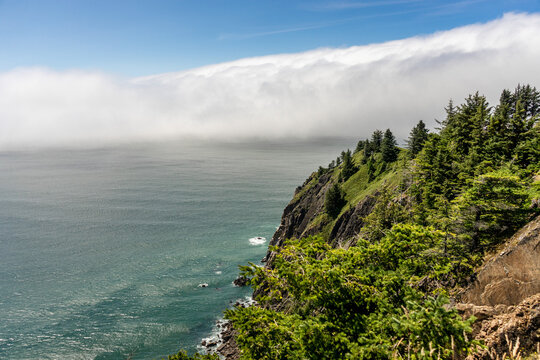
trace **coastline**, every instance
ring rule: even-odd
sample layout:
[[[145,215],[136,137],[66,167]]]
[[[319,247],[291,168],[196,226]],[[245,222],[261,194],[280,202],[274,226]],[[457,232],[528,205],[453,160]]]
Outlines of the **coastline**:
[[[237,360],[240,356],[240,351],[235,340],[237,333],[232,326],[231,322],[221,317],[214,324],[210,336],[203,338],[198,346],[204,354],[217,354],[222,360]],[[246,307],[251,306],[256,303],[251,296],[247,296],[242,299],[236,300],[232,306],[235,307]]]

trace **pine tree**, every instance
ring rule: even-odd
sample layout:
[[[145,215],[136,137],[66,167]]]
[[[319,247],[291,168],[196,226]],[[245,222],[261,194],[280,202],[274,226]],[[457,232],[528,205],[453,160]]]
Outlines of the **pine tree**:
[[[373,156],[370,156],[368,161],[367,162],[367,168],[368,182],[370,182],[374,179],[375,175],[375,169]]]
[[[334,183],[334,185],[327,190],[325,197],[325,209],[329,216],[333,218],[337,217],[341,211],[341,210],[345,203],[344,195],[342,190],[338,183]]]
[[[470,95],[465,99],[465,103],[459,106],[446,127],[441,131],[441,135],[446,138],[452,143],[453,150],[460,155],[467,155],[473,146],[482,146],[484,138],[483,129],[487,128],[489,119],[490,109],[485,97],[476,92],[474,95]]]
[[[391,129],[387,129],[384,134],[382,141],[381,147],[382,157],[383,161],[390,163],[396,161],[398,156],[399,150],[397,147],[397,143],[394,136],[390,130]]]
[[[408,148],[412,157],[416,156],[422,149],[428,137],[428,131],[425,126],[425,124],[421,119],[416,126],[411,130],[408,141]]]
[[[356,147],[354,151],[355,154],[363,150],[365,145],[365,141],[363,140],[359,140]]]
[[[458,215],[459,221],[455,224],[463,229],[470,240],[470,247],[474,250],[483,245],[493,245],[505,235],[511,234],[517,228],[522,225],[534,210],[528,207],[526,185],[509,171],[503,170],[482,175],[476,178],[471,185],[455,202],[454,209]]]
[[[364,143],[363,154],[362,160],[361,160],[363,165],[364,164],[367,163],[368,158],[371,156],[372,152],[372,147],[370,142],[367,138]]]
[[[378,130],[375,130],[372,135],[370,145],[372,153],[373,152],[379,152],[381,151],[381,147],[383,135],[382,131]]]
[[[343,180],[345,181],[349,178],[355,173],[356,173],[357,169],[354,165],[352,159],[351,151],[347,149],[347,151],[343,153],[342,158],[343,156],[343,166],[342,170]]]

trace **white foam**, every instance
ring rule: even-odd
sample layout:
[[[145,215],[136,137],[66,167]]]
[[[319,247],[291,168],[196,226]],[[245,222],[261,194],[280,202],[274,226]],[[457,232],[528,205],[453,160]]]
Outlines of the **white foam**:
[[[255,246],[257,245],[261,245],[265,243],[266,242],[266,238],[258,236],[259,237],[254,237],[249,239],[250,244]]]

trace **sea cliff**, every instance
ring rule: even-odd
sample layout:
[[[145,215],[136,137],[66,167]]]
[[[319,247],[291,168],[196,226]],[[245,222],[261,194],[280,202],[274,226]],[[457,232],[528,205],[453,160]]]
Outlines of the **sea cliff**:
[[[504,90],[499,104],[493,109],[479,93],[467,97],[462,105],[446,107],[447,116],[438,132],[428,132],[421,120],[411,131],[407,148],[399,148],[391,131],[375,131],[370,138],[361,140],[354,151],[344,150],[336,160],[312,173],[295,192],[293,198],[284,210],[280,225],[270,243],[264,267],[253,264],[241,267],[241,274],[254,289],[255,305],[228,310],[225,317],[230,321],[222,335],[224,341],[218,352],[227,359],[345,359],[400,358],[437,359],[514,357],[536,353],[540,342],[539,289],[540,213],[538,205],[540,196],[540,93],[531,86],[518,86],[514,92]]]

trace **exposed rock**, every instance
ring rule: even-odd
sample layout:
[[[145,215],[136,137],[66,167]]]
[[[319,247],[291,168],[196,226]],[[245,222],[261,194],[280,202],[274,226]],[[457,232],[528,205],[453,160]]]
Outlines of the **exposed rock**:
[[[324,213],[324,204],[326,191],[333,184],[331,174],[324,174],[318,178],[315,172],[306,181],[302,187],[297,188],[293,200],[288,204],[283,213],[280,225],[270,242],[270,246],[281,246],[286,239],[295,238],[302,238],[320,233],[327,222],[313,222],[317,217]],[[363,217],[367,216],[372,210],[377,198],[378,193],[367,196],[355,206],[349,209],[338,218],[330,234],[329,242],[334,246],[342,245],[356,236],[359,232],[363,225]],[[268,265],[271,266],[274,254],[269,251],[264,260]]]
[[[247,277],[243,276],[238,276],[233,282],[234,285],[238,287],[243,287],[248,285],[249,284],[249,280]]]
[[[234,360],[239,359],[240,355],[240,351],[237,344],[235,339],[238,334],[237,333],[232,326],[231,322],[227,322],[224,326],[223,330],[221,333],[221,337],[222,341],[221,345],[217,348],[217,352],[221,355],[227,360]]]
[[[486,347],[467,359],[494,359],[498,354],[500,359],[504,353],[510,355],[509,344],[511,343],[515,345],[519,338],[519,349],[523,355],[535,352],[540,341],[540,294],[536,294],[526,299],[516,306],[509,306],[501,304],[494,306],[479,306],[472,304],[457,304],[455,308],[465,317],[475,316],[477,320],[473,326],[473,336],[484,343]]]
[[[280,246],[284,240],[291,238],[299,238],[303,237],[308,225],[312,222],[315,217],[324,211],[324,196],[331,183],[331,174],[325,174],[316,179],[317,174],[313,173],[306,181],[302,187],[297,190],[293,199],[284,210],[279,228],[274,234],[270,243],[271,246]],[[299,195],[303,191],[304,193]]]
[[[330,236],[331,242],[334,246],[345,243],[356,236],[360,231],[364,224],[363,219],[365,217],[371,212],[377,200],[379,194],[378,192],[372,195],[368,195],[353,208],[348,210],[338,219],[331,232]]]
[[[540,217],[537,217],[519,231],[506,243],[505,247],[499,254],[488,260],[476,275],[476,279],[464,292],[460,298],[461,302],[468,303],[493,306],[499,304],[516,305],[528,297],[540,293]]]
[[[519,348],[522,354],[535,351],[540,341],[540,218],[539,216],[521,229],[504,245],[504,249],[485,262],[481,269],[477,272],[475,280],[471,284],[459,297],[462,303],[456,304],[456,308],[465,318],[474,315],[477,319],[473,327],[473,336],[487,347],[468,359],[493,359],[497,357],[502,358],[503,354],[511,355],[510,342],[514,347],[519,338]]]

